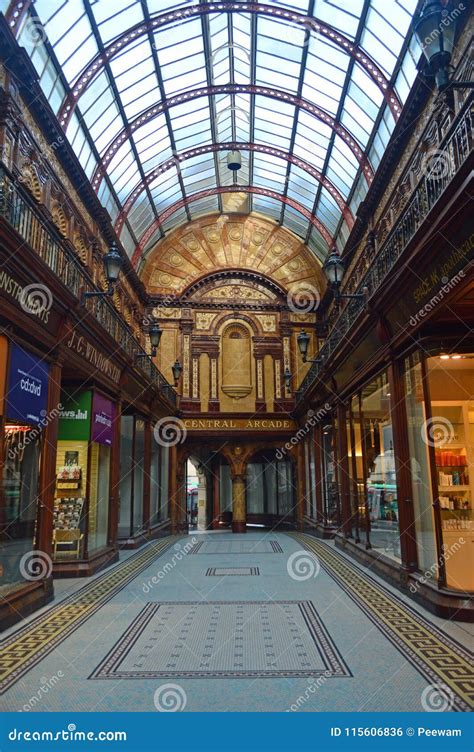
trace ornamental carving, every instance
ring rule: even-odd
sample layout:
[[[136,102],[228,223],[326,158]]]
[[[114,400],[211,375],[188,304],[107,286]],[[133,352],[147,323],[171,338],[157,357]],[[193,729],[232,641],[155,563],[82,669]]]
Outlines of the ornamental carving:
[[[196,328],[200,330],[204,330],[206,331],[210,329],[214,320],[217,315],[216,313],[202,312],[198,312],[196,315]]]
[[[272,298],[270,293],[257,290],[251,287],[247,287],[240,284],[234,285],[225,285],[206,292],[202,297],[204,299],[221,299],[232,300],[236,299],[241,300],[271,300]]]

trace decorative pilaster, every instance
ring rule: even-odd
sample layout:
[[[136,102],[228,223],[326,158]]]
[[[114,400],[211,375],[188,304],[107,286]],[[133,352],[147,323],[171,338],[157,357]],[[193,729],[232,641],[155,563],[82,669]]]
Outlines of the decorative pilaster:
[[[232,533],[246,533],[246,495],[245,478],[241,475],[232,475]]]

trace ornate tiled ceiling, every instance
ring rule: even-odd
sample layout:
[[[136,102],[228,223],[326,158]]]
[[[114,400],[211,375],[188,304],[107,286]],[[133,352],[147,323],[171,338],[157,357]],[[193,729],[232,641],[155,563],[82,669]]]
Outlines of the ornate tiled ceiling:
[[[219,271],[242,269],[275,281],[284,292],[293,296],[306,293],[315,296],[323,291],[325,284],[320,271],[314,263],[309,249],[289,231],[259,217],[251,216],[246,217],[238,216],[234,218],[215,215],[197,219],[179,228],[155,247],[146,258],[141,278],[151,294],[178,297],[191,288],[195,282]],[[240,299],[246,299],[239,284]],[[214,283],[213,291],[214,297],[219,297]],[[269,292],[263,291],[262,296],[267,297]]]
[[[14,31],[36,66],[42,87],[97,194],[110,215],[126,251],[137,266],[143,254],[176,227],[203,215],[236,210],[264,215],[299,236],[321,260],[334,242],[342,249],[414,79],[419,51],[409,31],[417,0],[295,0],[291,2],[171,2],[167,0],[38,0],[27,2],[0,0]],[[235,147],[242,152],[242,168],[234,174],[226,166],[226,153]]]

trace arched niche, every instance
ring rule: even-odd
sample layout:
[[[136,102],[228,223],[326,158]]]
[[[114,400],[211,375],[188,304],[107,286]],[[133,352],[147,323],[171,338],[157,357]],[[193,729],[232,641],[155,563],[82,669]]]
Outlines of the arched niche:
[[[252,345],[251,332],[247,326],[240,322],[233,321],[228,323],[222,330],[221,339],[221,388],[225,395],[234,399],[240,400],[251,394],[253,387],[252,375],[253,371]]]

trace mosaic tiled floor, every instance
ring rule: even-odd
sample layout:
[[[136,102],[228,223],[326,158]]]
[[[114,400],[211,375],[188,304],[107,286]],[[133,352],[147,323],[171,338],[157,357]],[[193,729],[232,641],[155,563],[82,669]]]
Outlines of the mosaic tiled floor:
[[[283,553],[281,546],[276,540],[261,540],[255,541],[246,539],[226,540],[225,541],[212,539],[205,541],[201,540],[191,549],[190,554],[198,555],[199,554],[211,555],[246,554],[266,554]]]
[[[260,576],[260,571],[258,567],[209,567],[206,572],[206,576],[216,576],[220,577],[235,576]]]
[[[308,535],[253,531],[244,536],[227,533],[200,536],[200,552],[197,558],[184,548],[185,538],[170,538],[147,544],[86,583],[58,581],[60,599],[7,632],[2,648],[3,709],[8,710],[129,712],[156,711],[155,693],[169,681],[179,686],[186,695],[186,711],[288,711],[298,702],[298,712],[333,711],[427,711],[426,698],[440,687],[447,692],[447,709],[463,711],[469,707],[472,688],[469,643],[471,625],[457,625],[423,612],[333,547]],[[311,550],[321,566],[308,576],[294,564]],[[257,569],[260,576],[243,575]]]
[[[423,618],[417,611],[395,598],[389,590],[352,566],[341,554],[308,535],[294,534],[309,551],[315,554],[320,564],[338,583],[373,622],[414,666],[425,675],[427,679],[435,684],[441,680],[452,692],[453,702],[453,709],[467,711],[474,706],[474,673],[471,653]]]
[[[150,565],[157,557],[171,546],[173,539],[167,538],[154,543],[118,564],[114,566],[59,604],[48,609],[45,614],[39,616],[22,629],[21,628],[10,637],[1,642],[0,675],[0,694],[15,682],[84,622]]]
[[[348,676],[350,673],[325,628],[312,603],[307,601],[249,602],[242,601],[213,603],[179,602],[150,603],[141,612],[91,677],[98,679],[123,679],[179,677],[310,677],[325,674],[326,679],[330,676]]]

